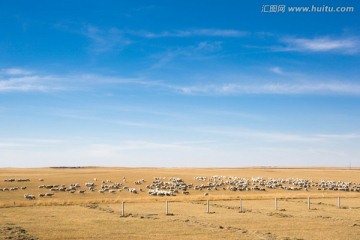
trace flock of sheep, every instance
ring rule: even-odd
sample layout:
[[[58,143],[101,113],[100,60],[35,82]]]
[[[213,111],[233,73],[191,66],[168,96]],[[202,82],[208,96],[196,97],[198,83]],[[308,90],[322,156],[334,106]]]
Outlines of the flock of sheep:
[[[347,191],[360,192],[360,183],[356,183],[339,181],[329,181],[321,180],[319,183],[311,180],[305,180],[296,178],[278,179],[270,178],[266,179],[259,177],[249,179],[238,177],[228,176],[213,176],[209,178],[202,176],[193,178],[196,180],[197,184],[192,184],[194,183],[186,184],[181,178],[169,178],[167,181],[166,178],[154,178],[154,181],[149,185],[147,185],[149,195],[164,196],[173,196],[180,191],[187,196],[190,192],[188,190],[192,189],[196,191],[206,191],[203,195],[209,195],[208,191],[217,191],[221,190],[226,191],[265,191],[268,189],[280,189],[294,191],[304,190],[307,191],[312,187],[318,190]]]
[[[109,193],[114,194],[117,192],[128,191],[131,193],[136,194],[147,191],[150,196],[174,196],[178,194],[182,194],[186,195],[190,194],[190,190],[195,191],[203,191],[205,196],[212,191],[266,191],[272,189],[280,189],[290,191],[307,191],[310,189],[321,191],[335,191],[360,192],[360,183],[347,182],[341,181],[329,181],[323,180],[317,181],[295,178],[278,179],[272,178],[265,179],[261,177],[246,178],[230,176],[214,176],[210,177],[202,176],[196,176],[193,183],[186,183],[183,179],[176,177],[156,177],[149,183],[143,179],[137,180],[129,184],[124,176],[120,182],[114,182],[110,179],[98,181],[95,177],[92,182],[87,182],[82,185],[79,183],[72,183],[68,185],[62,184],[42,184],[37,187],[45,192],[38,194],[38,198],[53,197],[56,192],[63,192],[84,194],[86,192],[97,192],[101,194]],[[28,186],[15,186],[0,188],[0,192],[23,190],[28,189]],[[6,182],[30,182],[29,178],[19,179],[10,178],[3,181]],[[33,200],[37,197],[32,194],[24,194],[25,199]],[[42,183],[45,179],[38,179]]]

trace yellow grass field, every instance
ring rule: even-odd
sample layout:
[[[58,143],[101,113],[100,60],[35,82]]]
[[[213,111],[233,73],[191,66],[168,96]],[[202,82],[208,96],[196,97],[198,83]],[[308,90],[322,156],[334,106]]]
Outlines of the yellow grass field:
[[[249,179],[253,177],[272,178],[293,178],[360,183],[360,169],[314,168],[216,168],[209,169],[159,168],[110,168],[91,167],[81,168],[0,169],[0,189],[18,187],[19,189],[12,191],[0,191],[0,239],[360,239],[360,192],[353,192],[322,190],[312,187],[307,190],[291,191],[280,189],[266,189],[266,191],[255,191],[203,190],[188,189],[189,194],[185,195],[180,192],[174,196],[149,196],[146,185],[151,184],[155,177],[165,178],[178,177],[188,184],[199,185],[203,183],[193,178],[197,176],[235,176]],[[42,193],[49,193],[49,189],[39,188],[39,185],[70,185],[78,182],[80,186],[75,193],[55,191],[54,196],[41,198],[37,196]],[[109,180],[113,183],[119,182],[124,186],[138,189],[137,195],[126,190],[101,193],[97,191],[103,180]],[[94,182],[96,191],[92,192],[85,186],[85,182]],[[30,179],[25,182],[3,181],[7,179]],[[24,193],[36,196],[35,200],[24,199]],[[168,200],[168,215],[165,214],[165,204]],[[138,185],[134,182],[141,179],[146,181]],[[337,208],[339,195],[341,200],[341,207]],[[240,213],[240,198],[242,202],[243,211]],[[308,196],[312,200],[308,210]],[[275,198],[277,198],[278,209],[275,209]],[[124,216],[122,216],[122,201],[124,205]],[[85,193],[78,192],[85,189]],[[209,213],[207,205],[209,199]],[[144,191],[138,191],[141,187]],[[205,197],[204,192],[209,193]]]

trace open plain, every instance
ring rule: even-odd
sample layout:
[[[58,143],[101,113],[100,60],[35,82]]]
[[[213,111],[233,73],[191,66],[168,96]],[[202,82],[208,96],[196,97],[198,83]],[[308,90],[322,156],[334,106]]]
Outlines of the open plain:
[[[360,169],[318,168],[169,168],[119,168],[86,167],[88,168],[44,168],[32,169],[4,168],[0,170],[0,239],[182,239],[358,239],[360,235]]]

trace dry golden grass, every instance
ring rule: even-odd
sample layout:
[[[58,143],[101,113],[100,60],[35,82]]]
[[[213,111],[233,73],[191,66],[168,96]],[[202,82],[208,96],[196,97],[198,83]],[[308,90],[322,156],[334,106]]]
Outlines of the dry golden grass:
[[[0,192],[0,240],[10,236],[14,239],[20,239],[20,229],[27,234],[23,239],[29,239],[33,236],[39,239],[200,239],[357,239],[360,234],[360,192],[337,192],[312,190],[308,192],[302,191],[267,190],[266,192],[249,192],[209,191],[209,196],[203,196],[203,192],[191,190],[189,196],[180,195],[171,197],[153,197],[145,193],[133,194],[125,191],[113,194],[108,193],[102,194],[97,192],[81,194],[77,193],[56,192],[54,197],[30,201],[23,198],[23,193],[37,194],[48,191],[37,187],[42,184],[63,184],[92,182],[96,176],[98,185],[101,180],[109,179],[115,182],[121,182],[124,176],[127,180],[126,186],[146,189],[145,185],[152,181],[154,177],[180,177],[187,183],[195,183],[194,177],[219,175],[245,177],[284,178],[296,177],[304,179],[360,182],[360,169],[310,168],[278,169],[268,168],[214,169],[105,168],[56,169],[42,168],[44,169],[0,169],[0,187],[27,186],[27,190],[19,190],[12,192]],[[30,178],[31,182],[3,182],[9,178]],[[121,217],[121,201],[125,201],[125,212],[128,217]],[[165,200],[169,200],[169,216],[165,216]],[[239,198],[243,200],[244,213],[239,213]],[[144,178],[147,182],[139,186],[135,185],[134,181]],[[342,209],[337,209],[337,198],[340,194]],[[307,196],[311,197],[311,210],[307,209]],[[210,200],[210,214],[206,212],[206,200]],[[278,198],[278,210],[275,210],[274,197]],[[45,182],[40,182],[38,178],[43,178]]]

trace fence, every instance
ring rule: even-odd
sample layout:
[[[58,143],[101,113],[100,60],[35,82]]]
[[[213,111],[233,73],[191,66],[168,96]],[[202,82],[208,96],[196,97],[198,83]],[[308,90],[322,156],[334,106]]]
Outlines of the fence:
[[[274,208],[271,210],[280,211],[285,211],[283,207],[284,202],[291,203],[298,203],[296,209],[301,210],[317,210],[316,206],[323,205],[330,208],[345,209],[351,208],[350,206],[341,206],[342,199],[359,199],[357,198],[341,198],[340,196],[336,198],[319,198],[313,197],[289,199],[287,198],[278,198],[276,197],[273,199],[274,203]],[[166,201],[155,202],[158,204],[164,204],[164,211],[165,215],[172,215],[177,213],[170,213],[171,206],[175,205],[180,202],[194,203],[205,205],[204,212],[207,213],[215,213],[215,209],[221,205],[217,204],[220,202],[234,202],[235,200],[207,200],[179,201],[173,200],[175,201],[164,200]],[[244,213],[245,209],[244,207],[247,203],[255,201],[271,201],[271,199],[245,199],[241,198],[238,200],[236,200],[238,202],[238,206],[227,207],[230,209],[238,210],[239,213]],[[125,205],[127,204],[131,205],[137,203],[122,201],[121,206],[121,216],[124,217],[126,216],[125,211]],[[318,202],[317,201],[321,200],[325,200],[329,203]],[[360,208],[360,201],[358,206],[353,208]],[[287,206],[286,207],[289,211],[291,207]]]

